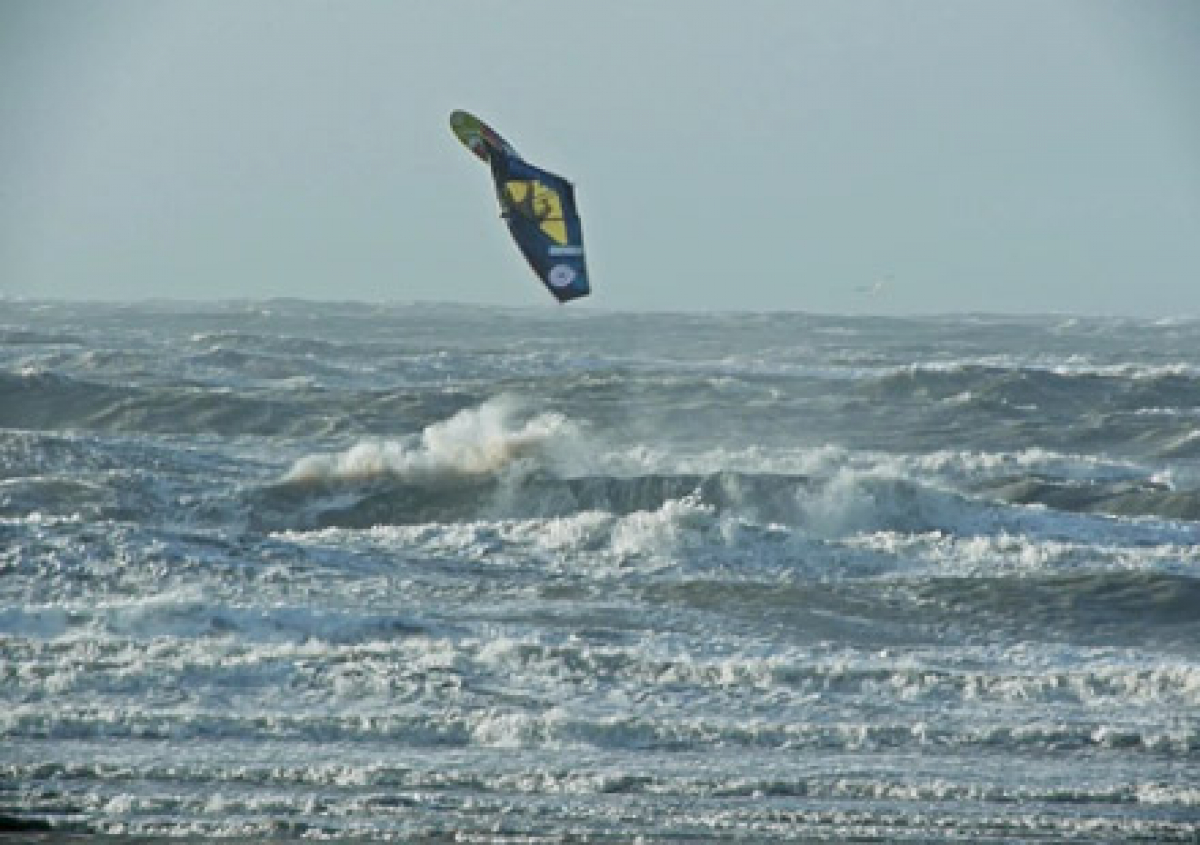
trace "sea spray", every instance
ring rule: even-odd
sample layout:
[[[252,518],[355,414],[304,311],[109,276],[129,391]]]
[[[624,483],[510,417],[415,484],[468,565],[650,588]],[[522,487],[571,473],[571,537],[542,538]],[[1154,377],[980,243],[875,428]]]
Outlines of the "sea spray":
[[[512,475],[519,476],[541,469],[570,467],[584,456],[581,428],[559,412],[531,412],[528,405],[516,396],[505,394],[488,400],[476,407],[466,408],[447,419],[426,427],[417,437],[406,440],[363,441],[340,453],[308,455],[297,460],[284,476],[284,482],[299,483],[367,480],[385,478],[427,484]]]

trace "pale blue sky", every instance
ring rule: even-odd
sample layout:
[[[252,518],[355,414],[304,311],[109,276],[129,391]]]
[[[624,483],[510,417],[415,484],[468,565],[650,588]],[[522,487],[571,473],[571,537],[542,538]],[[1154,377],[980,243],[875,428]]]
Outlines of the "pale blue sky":
[[[568,308],[792,310],[857,313],[988,311],[1200,316],[1200,8],[1194,0],[650,0],[644,2],[200,0],[0,0],[0,295],[123,298],[277,297],[458,301],[558,308],[528,272],[499,221],[486,169],[457,144],[446,123],[452,108],[467,108],[494,125],[531,161],[570,177],[578,187],[594,297]],[[879,295],[862,291],[887,278]]]

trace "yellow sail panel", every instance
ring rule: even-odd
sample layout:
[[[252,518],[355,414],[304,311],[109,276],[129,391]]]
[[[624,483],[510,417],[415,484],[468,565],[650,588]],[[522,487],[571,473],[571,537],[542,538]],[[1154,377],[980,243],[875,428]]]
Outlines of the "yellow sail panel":
[[[540,229],[557,244],[564,245],[568,244],[568,235],[563,213],[563,204],[558,192],[536,179],[528,180],[508,180],[504,183],[503,194],[506,212],[519,214],[538,223]]]

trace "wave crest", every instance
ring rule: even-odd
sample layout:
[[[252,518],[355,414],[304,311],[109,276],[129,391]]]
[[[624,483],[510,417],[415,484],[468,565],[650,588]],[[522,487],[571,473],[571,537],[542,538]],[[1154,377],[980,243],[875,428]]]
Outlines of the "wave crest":
[[[305,484],[385,479],[424,484],[482,479],[512,473],[518,475],[571,463],[583,454],[583,438],[579,427],[560,412],[529,413],[518,398],[505,395],[488,400],[477,407],[464,409],[445,420],[426,427],[414,441],[363,441],[340,453],[308,455],[297,460],[283,478],[285,484]]]

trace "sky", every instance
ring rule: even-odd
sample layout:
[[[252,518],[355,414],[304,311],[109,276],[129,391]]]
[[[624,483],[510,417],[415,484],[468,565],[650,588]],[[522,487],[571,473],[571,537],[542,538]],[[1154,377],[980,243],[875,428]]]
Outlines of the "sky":
[[[320,300],[439,301],[550,308],[905,314],[976,312],[1200,317],[1200,4],[1193,0],[493,0],[0,0],[0,297],[137,300],[295,297]],[[456,107],[487,120],[530,160],[575,182],[594,292],[589,299],[558,307],[530,274],[502,226],[487,169],[456,142],[447,122]]]

